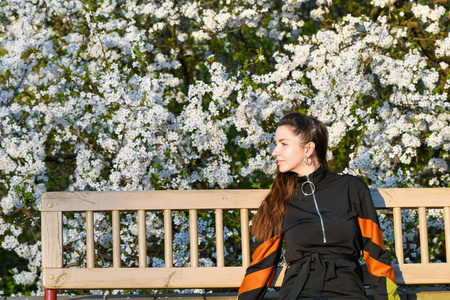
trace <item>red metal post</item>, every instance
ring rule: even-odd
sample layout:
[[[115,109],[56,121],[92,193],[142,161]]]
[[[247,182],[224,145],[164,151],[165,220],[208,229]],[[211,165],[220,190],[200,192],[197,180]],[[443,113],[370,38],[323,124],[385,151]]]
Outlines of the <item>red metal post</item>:
[[[45,300],[57,300],[57,290],[53,290],[45,289]]]

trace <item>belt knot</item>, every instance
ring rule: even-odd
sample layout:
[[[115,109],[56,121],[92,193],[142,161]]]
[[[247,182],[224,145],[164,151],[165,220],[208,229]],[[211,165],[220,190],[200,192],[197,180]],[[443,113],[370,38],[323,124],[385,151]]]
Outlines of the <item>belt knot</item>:
[[[296,300],[303,289],[309,276],[312,276],[311,296],[315,299],[322,299],[321,294],[322,294],[325,281],[337,278],[335,260],[342,259],[353,261],[357,261],[357,259],[347,255],[320,254],[315,252],[305,256],[301,259],[290,263],[288,268],[296,266],[295,267],[298,273],[294,283],[293,287],[288,296],[285,300]],[[313,266],[315,270],[311,270]]]

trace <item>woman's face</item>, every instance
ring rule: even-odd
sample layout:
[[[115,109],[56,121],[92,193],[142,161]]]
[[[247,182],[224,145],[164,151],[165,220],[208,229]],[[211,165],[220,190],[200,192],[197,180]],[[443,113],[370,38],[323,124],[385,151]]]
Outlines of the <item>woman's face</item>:
[[[310,168],[304,163],[305,157],[311,156],[310,147],[304,146],[299,136],[294,134],[291,129],[287,126],[281,126],[276,129],[275,138],[276,146],[272,153],[273,156],[275,156],[280,172],[294,172],[300,175],[304,175],[310,173],[306,171]]]

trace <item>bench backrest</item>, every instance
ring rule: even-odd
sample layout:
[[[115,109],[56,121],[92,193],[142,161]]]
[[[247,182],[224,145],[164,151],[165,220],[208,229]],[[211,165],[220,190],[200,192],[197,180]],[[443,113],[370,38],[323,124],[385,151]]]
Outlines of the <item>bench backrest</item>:
[[[179,191],[50,192],[43,195],[42,202],[42,256],[43,284],[45,289],[114,289],[213,288],[228,288],[239,287],[250,261],[249,211],[255,210],[269,190],[185,190]],[[398,189],[375,189],[371,191],[375,207],[379,209],[392,209],[393,213],[395,240],[395,252],[398,262],[394,267],[398,284],[450,284],[450,251],[446,251],[446,262],[438,263],[429,263],[429,256],[427,222],[427,209],[444,209],[445,245],[450,250],[450,189],[414,188]],[[63,268],[63,215],[67,212],[84,212],[86,216],[86,268]],[[165,268],[147,268],[146,229],[145,221],[147,211],[162,211],[164,215],[164,246]],[[120,238],[120,214],[124,210],[137,212],[138,224],[139,267],[127,268],[121,267]],[[103,268],[95,267],[94,235],[94,212],[108,212],[112,214],[113,264],[111,268]],[[217,262],[216,267],[199,267],[198,246],[197,214],[199,210],[215,211],[216,254]],[[190,267],[173,267],[172,245],[172,211],[189,210],[190,244]],[[239,210],[241,218],[242,266],[225,266],[223,231],[223,210]],[[403,250],[402,209],[418,209],[419,220],[421,263],[405,264]],[[273,283],[274,286],[281,286],[283,272],[281,268]]]

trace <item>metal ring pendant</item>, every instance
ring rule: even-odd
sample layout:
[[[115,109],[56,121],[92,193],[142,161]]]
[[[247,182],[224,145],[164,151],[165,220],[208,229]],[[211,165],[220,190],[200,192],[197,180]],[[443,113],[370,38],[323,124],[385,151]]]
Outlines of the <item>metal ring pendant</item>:
[[[313,182],[312,184],[312,182],[308,180],[304,182],[301,186],[301,190],[304,195],[307,196],[313,195],[315,192],[315,186]],[[309,183],[311,188],[311,193],[306,193],[304,190],[304,185],[306,184]]]

